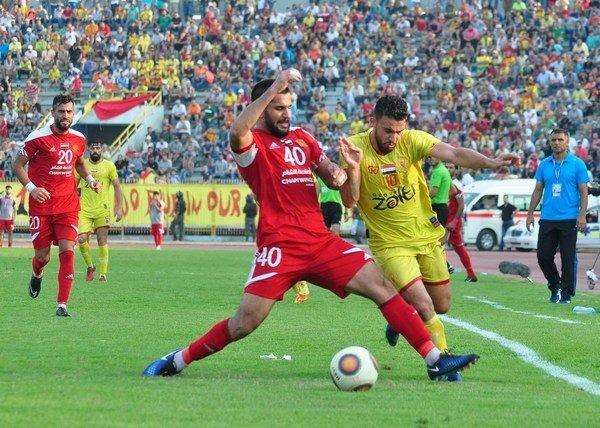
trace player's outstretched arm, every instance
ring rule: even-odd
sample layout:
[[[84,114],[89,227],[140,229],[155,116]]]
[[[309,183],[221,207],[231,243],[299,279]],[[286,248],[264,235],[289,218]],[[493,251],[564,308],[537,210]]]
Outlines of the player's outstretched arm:
[[[293,68],[279,72],[274,82],[264,94],[249,104],[237,117],[232,125],[229,139],[231,147],[234,151],[239,151],[252,144],[252,137],[251,130],[259,119],[268,105],[276,96],[287,88],[290,84],[303,80],[300,72]]]
[[[356,205],[360,197],[360,182],[361,180],[360,165],[363,155],[362,149],[354,145],[344,138],[341,138],[339,142],[340,155],[343,157],[344,161],[347,166],[345,170],[346,171],[347,179],[345,183],[340,187],[340,193],[344,207],[351,208]]]
[[[25,169],[25,165],[29,162],[29,157],[19,154],[13,166],[13,173],[27,190],[33,198],[35,200],[40,203],[42,203],[50,199],[50,193],[46,189],[42,187],[38,187],[29,179],[27,171]]]
[[[496,170],[502,167],[518,163],[520,159],[518,155],[510,153],[502,155],[496,158],[489,158],[471,149],[458,147],[458,149],[443,142],[438,142],[431,150],[430,155],[440,160],[450,162],[456,165],[468,168],[487,168]]]
[[[339,189],[341,185],[343,185],[347,178],[346,172],[338,165],[332,162],[328,158],[324,158],[319,164],[315,170],[315,172],[323,181],[330,189]]]

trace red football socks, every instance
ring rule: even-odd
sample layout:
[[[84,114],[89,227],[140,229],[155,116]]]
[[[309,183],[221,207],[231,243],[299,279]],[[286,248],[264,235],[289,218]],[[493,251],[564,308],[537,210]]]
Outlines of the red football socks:
[[[457,253],[459,257],[461,262],[465,268],[468,276],[471,277],[475,276],[475,272],[473,270],[471,262],[470,257],[464,245],[459,245],[461,246],[457,246],[453,247],[455,252]]]
[[[162,240],[163,242],[162,235],[160,232],[155,232],[153,236],[154,238],[155,245],[158,246],[162,245]]]
[[[68,302],[74,276],[74,254],[72,250],[67,250],[59,253],[59,261],[60,265],[58,275],[58,293],[57,302],[60,304],[66,304]]]
[[[415,309],[411,306],[398,294],[397,294],[379,307],[381,312],[393,330],[401,334],[416,351],[424,358],[435,347],[423,322]]]
[[[48,261],[41,261],[39,260],[35,257],[33,257],[32,262],[33,274],[37,277],[41,277],[43,273],[43,269],[45,265],[46,265]]]
[[[228,329],[228,323],[229,319],[225,319],[216,324],[205,334],[182,351],[183,360],[186,364],[190,364],[193,361],[202,359],[221,350],[230,343],[233,342]]]

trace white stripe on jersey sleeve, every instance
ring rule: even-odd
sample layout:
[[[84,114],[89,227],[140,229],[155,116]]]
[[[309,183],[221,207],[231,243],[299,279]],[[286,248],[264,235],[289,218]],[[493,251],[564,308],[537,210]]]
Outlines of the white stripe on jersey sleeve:
[[[247,167],[252,164],[252,163],[256,157],[258,150],[255,143],[253,143],[252,147],[242,153],[236,153],[235,151],[231,150],[233,158],[237,164],[241,167]]]
[[[74,129],[70,128],[69,128],[68,132],[71,134],[75,135],[79,137],[80,137],[85,140],[86,139],[85,135],[78,131]]]
[[[27,142],[32,140],[38,138],[50,135],[52,134],[52,132],[50,128],[50,124],[37,130],[31,132],[23,142],[23,144],[27,143]]]
[[[36,153],[29,154],[25,151],[25,147],[26,143],[35,139],[47,136],[52,134],[52,132],[49,125],[36,130],[31,132],[23,142],[19,151],[19,154],[26,157],[31,158]]]

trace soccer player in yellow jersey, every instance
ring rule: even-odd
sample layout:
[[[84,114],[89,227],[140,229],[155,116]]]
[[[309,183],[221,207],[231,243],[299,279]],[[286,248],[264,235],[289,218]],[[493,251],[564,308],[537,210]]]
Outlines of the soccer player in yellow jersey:
[[[439,241],[446,233],[432,209],[427,182],[421,166],[422,159],[430,156],[469,168],[485,168],[496,169],[511,164],[517,157],[510,154],[494,159],[488,158],[470,149],[453,147],[438,140],[433,136],[424,131],[407,129],[408,108],[403,98],[393,95],[385,95],[378,100],[375,106],[370,129],[340,142],[341,164],[345,168],[349,179],[340,189],[344,205],[349,208],[357,204],[367,227],[369,245],[375,259],[406,301],[415,308],[426,325],[436,346],[443,351],[448,350],[443,324],[438,317],[438,313],[445,313],[450,309],[451,294],[444,250]],[[388,326],[385,338],[394,347],[398,339],[397,333]],[[450,375],[448,380],[460,380],[460,375]]]
[[[123,195],[116,168],[114,163],[102,158],[102,142],[98,139],[92,139],[88,145],[89,153],[89,159],[84,160],[86,167],[95,180],[102,184],[102,192],[96,193],[80,180],[81,185],[81,210],[79,214],[79,231],[78,240],[80,251],[87,266],[86,281],[93,281],[96,268],[92,261],[89,239],[92,233],[96,233],[99,253],[99,281],[107,282],[108,259],[109,257],[107,241],[112,215],[113,195],[109,188],[113,185],[116,202],[114,208],[115,220],[119,221],[123,215]]]

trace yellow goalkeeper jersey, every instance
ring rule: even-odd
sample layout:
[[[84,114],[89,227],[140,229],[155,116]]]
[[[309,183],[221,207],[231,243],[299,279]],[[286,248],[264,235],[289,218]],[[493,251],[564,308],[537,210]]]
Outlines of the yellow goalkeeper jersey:
[[[407,255],[413,254],[414,250],[439,240],[445,233],[444,227],[437,221],[431,203],[426,179],[421,166],[422,159],[429,156],[431,149],[439,140],[426,132],[418,130],[407,130],[403,131],[395,148],[392,152],[385,155],[378,154],[370,143],[371,129],[348,138],[352,143],[363,150],[364,155],[360,165],[361,179],[358,206],[367,227],[370,247],[374,252],[387,248],[405,248]],[[342,159],[342,167],[346,166]]]
[[[79,180],[81,211],[90,214],[99,214],[112,210],[114,195],[114,191],[112,188],[112,181],[119,178],[118,176],[115,164],[109,160],[103,159],[97,163],[93,163],[88,159],[84,160],[87,169],[92,176],[101,184],[102,189],[98,194],[88,186],[87,182],[83,179]]]

